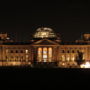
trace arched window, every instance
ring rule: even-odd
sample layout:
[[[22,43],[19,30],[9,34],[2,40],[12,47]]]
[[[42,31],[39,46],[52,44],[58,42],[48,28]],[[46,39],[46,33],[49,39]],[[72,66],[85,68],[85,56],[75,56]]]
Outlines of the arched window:
[[[63,51],[62,49],[62,53],[65,53],[64,49]]]
[[[75,53],[74,49],[73,51],[72,49],[72,53]]]
[[[68,53],[70,53],[69,49],[67,52]]]
[[[18,50],[16,50],[16,53],[18,53]]]

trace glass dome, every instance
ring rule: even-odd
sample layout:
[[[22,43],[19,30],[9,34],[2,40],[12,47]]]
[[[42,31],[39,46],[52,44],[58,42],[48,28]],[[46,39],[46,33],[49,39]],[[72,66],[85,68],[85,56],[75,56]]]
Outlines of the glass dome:
[[[51,28],[44,27],[42,28],[38,28],[35,33],[34,36],[34,38],[56,38],[57,36]]]

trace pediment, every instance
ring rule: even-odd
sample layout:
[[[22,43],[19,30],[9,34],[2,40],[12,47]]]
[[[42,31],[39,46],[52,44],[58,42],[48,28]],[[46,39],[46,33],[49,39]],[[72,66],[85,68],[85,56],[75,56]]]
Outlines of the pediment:
[[[38,41],[33,43],[33,45],[59,45],[59,44],[51,40],[45,39],[41,40]]]

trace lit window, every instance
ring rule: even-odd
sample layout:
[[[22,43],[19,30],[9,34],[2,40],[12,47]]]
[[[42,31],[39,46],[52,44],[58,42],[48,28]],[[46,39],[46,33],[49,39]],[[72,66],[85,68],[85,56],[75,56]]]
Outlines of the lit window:
[[[30,59],[29,58],[28,54],[27,56],[26,54],[26,60]]]
[[[70,57],[67,57],[68,62],[70,59]]]
[[[26,58],[28,58],[28,55],[26,55]]]
[[[61,57],[63,62],[64,60],[65,62],[65,56],[63,55]]]
[[[28,50],[25,50],[26,53],[28,53]]]
[[[43,55],[43,58],[47,58],[47,55]]]
[[[76,60],[75,59],[75,57],[72,57],[72,61]]]
[[[6,53],[10,52],[8,51],[10,50],[6,49]]]
[[[71,60],[70,59],[70,55],[67,55],[66,58],[67,61]]]

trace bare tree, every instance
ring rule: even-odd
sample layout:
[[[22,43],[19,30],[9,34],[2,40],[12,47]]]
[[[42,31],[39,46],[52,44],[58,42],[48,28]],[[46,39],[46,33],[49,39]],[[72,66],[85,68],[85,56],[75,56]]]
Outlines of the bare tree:
[[[83,53],[79,51],[78,50],[78,54],[76,58],[76,61],[78,65],[82,64],[84,62],[83,57]]]

